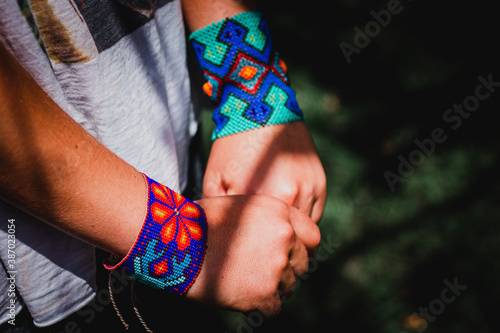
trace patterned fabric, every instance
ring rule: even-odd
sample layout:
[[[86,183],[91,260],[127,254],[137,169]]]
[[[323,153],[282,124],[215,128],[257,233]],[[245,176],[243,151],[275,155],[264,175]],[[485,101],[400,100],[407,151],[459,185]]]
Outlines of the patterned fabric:
[[[180,294],[185,293],[193,283],[199,272],[204,258],[206,238],[206,222],[204,213],[200,206],[168,188],[145,176],[148,183],[149,192],[147,216],[136,243],[125,258],[115,266],[104,265],[109,271],[120,267],[130,274],[130,278],[135,279],[141,282],[157,288],[164,289]]]
[[[245,12],[193,32],[190,37],[191,41],[207,82],[202,87],[216,107],[212,117],[216,125],[211,139],[214,139],[267,125],[279,124],[303,120],[303,115],[297,104],[295,94],[286,75],[286,66],[272,46],[272,41],[266,23],[259,12]]]

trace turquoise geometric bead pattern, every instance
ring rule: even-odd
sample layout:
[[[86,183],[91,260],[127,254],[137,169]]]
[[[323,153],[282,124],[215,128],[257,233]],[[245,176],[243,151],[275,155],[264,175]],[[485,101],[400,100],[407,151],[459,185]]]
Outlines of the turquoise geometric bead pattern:
[[[257,12],[245,12],[198,30],[191,34],[190,39],[204,75],[207,81],[203,87],[205,92],[216,107],[212,116],[215,123],[215,128],[212,135],[213,139],[268,125],[280,124],[303,120],[303,115],[297,104],[295,94],[286,75],[286,66],[274,49],[268,27],[261,14]]]

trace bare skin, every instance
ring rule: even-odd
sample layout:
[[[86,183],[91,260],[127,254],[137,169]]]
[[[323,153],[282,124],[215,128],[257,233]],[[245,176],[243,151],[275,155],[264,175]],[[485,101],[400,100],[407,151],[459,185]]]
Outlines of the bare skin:
[[[326,176],[312,139],[303,121],[281,125],[269,126],[217,139],[212,146],[206,171],[203,187],[203,197],[210,197],[237,194],[263,194],[278,198],[295,207],[312,218],[314,222],[318,223],[322,215],[326,198]],[[213,22],[217,22],[245,11],[255,10],[255,1],[217,0],[183,0],[184,14],[189,30],[194,31],[200,29]]]
[[[213,197],[223,195],[248,194],[264,194],[278,198],[297,208],[303,213],[311,217],[316,224],[320,221],[325,203],[326,195],[326,177],[312,140],[303,122],[295,122],[289,124],[269,126],[255,130],[217,139],[213,144],[204,179],[203,190],[204,197]],[[228,155],[228,151],[235,152]]]
[[[73,236],[121,257],[125,256],[135,241],[143,222],[146,208],[146,185],[141,173],[118,157],[91,136],[54,103],[2,45],[0,45],[0,175],[0,198],[53,226]],[[308,265],[307,251],[315,248],[319,243],[319,230],[313,221],[299,210],[278,199],[260,195],[240,195],[207,198],[197,201],[206,212],[208,228],[207,251],[200,275],[187,293],[187,297],[218,306],[243,311],[255,309],[274,314],[280,307],[279,293],[291,293],[296,276],[306,272]]]

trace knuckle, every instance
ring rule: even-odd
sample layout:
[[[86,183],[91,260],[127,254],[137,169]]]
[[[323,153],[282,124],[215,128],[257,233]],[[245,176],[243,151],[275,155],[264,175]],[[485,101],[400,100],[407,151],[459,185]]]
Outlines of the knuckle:
[[[290,209],[288,205],[284,202],[278,199],[272,198],[267,198],[268,202],[272,205],[272,209],[278,216],[282,216],[288,217],[290,213]]]
[[[316,192],[315,195],[317,197],[322,195],[326,193],[327,183],[327,181],[326,174],[323,172],[315,178],[315,185],[312,190]]]
[[[279,274],[280,274],[289,266],[290,262],[289,263],[288,252],[285,256],[285,254],[281,255],[275,257],[276,263],[275,261],[275,266]]]
[[[316,198],[326,194],[326,184],[327,186],[326,174],[323,172],[314,178],[315,183],[312,187],[310,192],[308,193],[313,193]]]
[[[308,197],[313,195],[315,190],[315,187],[313,183],[311,182],[307,182],[303,184],[301,188],[301,192],[303,192],[303,194],[308,196]]]
[[[273,216],[273,220],[276,224],[276,227],[281,230],[282,229],[287,229],[290,225],[290,206],[286,203],[281,200],[271,197],[263,196],[262,199],[264,200],[263,203],[266,207],[266,210]],[[277,232],[280,234],[282,232]]]
[[[277,192],[278,197],[288,204],[293,204],[295,201],[298,195],[298,187],[294,184],[290,183],[286,183],[281,185]]]
[[[322,189],[326,189],[327,183],[327,178],[325,173],[324,171],[322,172],[320,177],[318,177],[318,182],[320,185]]]
[[[278,229],[276,236],[278,240],[283,242],[287,244],[294,241],[295,239],[295,233],[293,227],[288,223],[282,223]]]

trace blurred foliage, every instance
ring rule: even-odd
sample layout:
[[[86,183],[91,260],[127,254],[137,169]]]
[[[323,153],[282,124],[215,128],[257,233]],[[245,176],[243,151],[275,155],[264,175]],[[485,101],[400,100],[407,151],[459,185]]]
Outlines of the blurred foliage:
[[[500,184],[497,174],[499,161],[497,151],[500,139],[498,125],[490,115],[497,109],[500,91],[494,93],[455,130],[443,118],[445,111],[475,93],[479,74],[486,78],[491,73],[494,82],[500,82],[497,45],[498,20],[491,4],[485,1],[471,3],[416,1],[400,1],[401,12],[392,16],[390,21],[348,64],[339,45],[343,41],[354,46],[355,25],[363,31],[366,23],[375,20],[370,12],[387,9],[389,1],[343,0],[325,3],[307,3],[295,1],[259,1],[259,7],[266,16],[276,43],[288,66],[290,76],[328,176],[328,200],[320,226],[325,244],[335,243],[334,250],[323,253],[307,278],[301,280],[295,294],[285,302],[282,313],[276,318],[263,322],[255,313],[246,318],[241,314],[223,313],[219,331],[232,332],[409,332],[496,332],[500,288],[496,285],[499,274]],[[417,147],[413,140],[430,138],[434,128],[442,128],[447,137],[402,183],[396,183],[392,193],[383,172],[398,173],[399,155],[406,159]],[[442,310],[438,306],[445,279],[453,283],[455,279],[468,288]],[[426,320],[420,309],[431,305],[438,314]],[[209,133],[212,126],[207,112],[204,116],[204,132]]]
[[[328,196],[323,218],[320,224],[323,239],[318,256],[309,275],[299,281],[296,292],[285,304],[279,317],[265,320],[254,313],[247,317],[241,314],[188,305],[177,309],[179,316],[199,318],[188,322],[193,331],[228,332],[363,332],[379,333],[426,332],[496,332],[500,290],[497,285],[500,274],[499,254],[500,182],[497,176],[500,132],[491,114],[499,109],[500,87],[454,130],[443,118],[445,111],[475,93],[479,74],[486,78],[490,73],[496,83],[500,81],[497,46],[498,18],[491,1],[466,2],[407,0],[399,2],[403,9],[357,54],[353,54],[351,63],[347,62],[339,46],[342,41],[354,45],[355,27],[364,30],[366,24],[374,19],[370,12],[386,9],[390,1],[346,0],[311,3],[275,0],[257,2],[266,17],[275,41],[288,67],[290,76],[328,176]],[[428,139],[435,128],[442,128],[447,137],[415,170],[391,191],[384,176],[386,170],[397,174],[401,156],[406,159],[418,148],[414,141]],[[442,310],[439,306],[446,280],[453,284],[455,280],[468,287]],[[201,116],[207,151],[212,127],[209,111]],[[427,319],[420,312],[431,305],[440,313]]]

